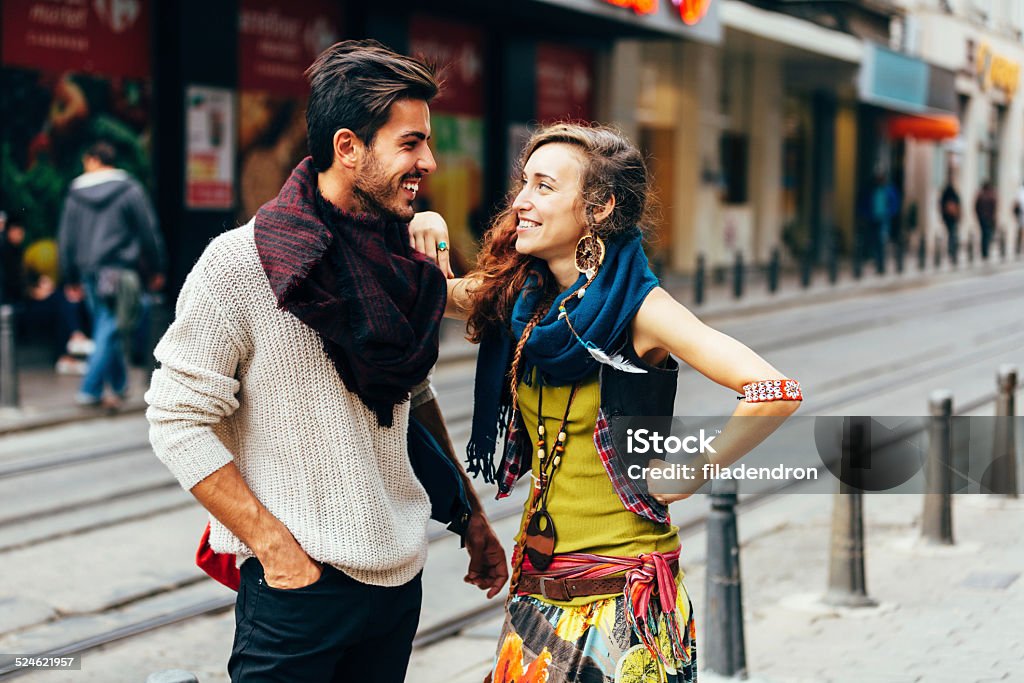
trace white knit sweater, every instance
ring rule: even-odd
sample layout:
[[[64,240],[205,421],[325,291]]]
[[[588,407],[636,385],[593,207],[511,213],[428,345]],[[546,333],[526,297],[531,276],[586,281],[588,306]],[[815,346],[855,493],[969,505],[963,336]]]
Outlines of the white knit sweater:
[[[413,472],[405,447],[410,402],[395,407],[393,428],[380,428],[372,412],[343,384],[314,331],[278,306],[258,257],[251,222],[213,240],[188,276],[178,300],[175,319],[154,352],[162,367],[154,372],[147,398],[151,441],[156,453],[187,491],[233,459],[252,492],[291,532],[311,558],[332,565],[363,583],[393,587],[411,581],[425,564],[430,501]],[[211,548],[249,558],[253,552],[215,519],[211,519]]]

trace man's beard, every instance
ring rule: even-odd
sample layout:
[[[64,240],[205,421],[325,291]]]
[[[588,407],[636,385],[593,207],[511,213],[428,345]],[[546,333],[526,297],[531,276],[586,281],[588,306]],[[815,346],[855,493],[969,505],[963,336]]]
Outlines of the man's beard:
[[[399,197],[401,190],[400,181],[393,183],[371,150],[357,176],[353,191],[354,197],[363,212],[389,220],[406,223],[412,220],[415,210],[404,201],[404,197]]]

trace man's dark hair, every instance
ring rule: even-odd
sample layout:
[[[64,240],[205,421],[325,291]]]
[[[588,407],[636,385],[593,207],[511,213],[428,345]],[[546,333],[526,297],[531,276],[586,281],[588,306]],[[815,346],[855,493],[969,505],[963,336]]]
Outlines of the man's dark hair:
[[[113,144],[105,140],[98,140],[89,146],[85,152],[84,156],[91,157],[96,159],[105,166],[114,166],[117,158],[116,150]]]
[[[312,87],[306,114],[308,147],[315,167],[321,172],[326,171],[334,161],[333,140],[338,129],[349,128],[366,146],[372,146],[375,135],[389,118],[391,105],[397,100],[411,99],[429,102],[437,95],[440,85],[434,66],[397,53],[376,41],[368,40],[338,42],[323,52],[305,73]]]

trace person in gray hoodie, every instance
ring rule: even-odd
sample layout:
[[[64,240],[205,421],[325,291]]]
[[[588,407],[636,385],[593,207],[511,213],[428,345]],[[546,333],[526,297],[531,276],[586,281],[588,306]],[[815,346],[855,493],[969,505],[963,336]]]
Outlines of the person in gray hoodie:
[[[62,276],[69,299],[84,295],[92,320],[95,345],[77,399],[80,404],[118,408],[127,388],[127,371],[122,339],[137,315],[142,283],[146,281],[151,291],[158,291],[164,285],[165,247],[157,226],[154,210],[141,184],[122,170],[116,168],[116,150],[109,142],[99,141],[90,146],[83,157],[84,173],[72,182],[61,215],[58,239]],[[104,397],[104,388],[109,387],[111,393]]]

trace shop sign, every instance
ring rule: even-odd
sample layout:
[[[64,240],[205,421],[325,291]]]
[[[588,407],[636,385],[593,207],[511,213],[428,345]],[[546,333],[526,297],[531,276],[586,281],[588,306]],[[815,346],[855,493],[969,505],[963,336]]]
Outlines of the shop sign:
[[[630,9],[639,15],[652,14],[658,10],[658,0],[605,0],[605,2],[615,6]]]
[[[191,85],[186,90],[186,207],[192,209],[226,210],[234,207],[234,197],[235,122],[233,100],[233,93],[230,89]]]
[[[308,94],[308,84],[303,73],[322,51],[336,42],[340,36],[340,12],[338,3],[327,0],[309,0],[302,2],[288,2],[284,0],[242,0],[239,13],[239,87],[244,90],[253,90],[300,97]]]
[[[672,0],[673,4],[678,8],[680,17],[685,24],[689,26],[693,26],[699,23],[706,15],[711,4],[712,0]]]
[[[537,47],[536,60],[536,118],[543,123],[559,120],[592,120],[593,62],[593,53],[587,50],[540,42]]]
[[[901,111],[916,112],[925,111],[928,107],[929,79],[929,65],[921,60],[903,53],[893,51],[878,45],[868,44],[865,49],[864,59],[861,66],[858,84],[860,98],[864,101]]]
[[[700,22],[708,12],[712,0],[671,0],[671,4],[675,7],[681,20],[688,26],[693,26]],[[657,13],[659,9],[659,0],[604,0],[606,3],[631,10],[638,15],[648,15]]]
[[[993,88],[1002,91],[1010,98],[1014,96],[1019,84],[1020,76],[1020,64],[994,52],[987,43],[980,43],[974,55],[975,74],[983,89],[987,90]]]
[[[484,115],[483,84],[483,33],[479,27],[459,23],[442,21],[417,14],[410,21],[409,51],[412,55],[422,56],[443,70],[444,86],[438,98],[430,104],[432,112],[480,116]]]
[[[73,71],[128,78],[147,78],[150,71],[150,5],[148,0],[6,0],[2,3],[3,45],[3,65],[23,67],[48,72]]]

